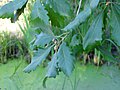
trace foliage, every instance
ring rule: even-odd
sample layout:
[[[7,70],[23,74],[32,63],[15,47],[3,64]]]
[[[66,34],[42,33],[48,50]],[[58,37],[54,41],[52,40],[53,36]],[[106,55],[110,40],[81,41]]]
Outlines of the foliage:
[[[34,35],[34,31],[32,31],[26,16],[24,14],[23,17],[24,15],[24,19],[25,23],[24,26],[23,26],[18,23],[20,29],[23,35],[22,37],[21,35],[22,41],[21,43],[23,44],[24,48],[26,51],[24,54],[24,56],[28,57],[28,59],[27,59],[29,63],[31,62],[32,52],[32,47],[30,45],[32,38],[33,40]]]
[[[26,55],[27,51],[27,48],[25,48],[26,44],[25,44],[23,39],[20,39],[19,35],[20,36],[18,33],[17,36],[7,32],[1,32],[0,35],[0,63],[5,63],[3,64],[7,63],[8,59],[13,58],[18,58],[22,56],[23,54],[23,56]]]
[[[34,32],[35,37],[31,43],[34,52],[33,56],[32,61],[24,70],[25,72],[29,72],[33,70],[38,66],[44,61],[46,60],[47,56],[50,56],[51,61],[49,62],[48,67],[48,72],[44,80],[44,85],[47,78],[55,77],[62,71],[65,75],[69,76],[72,72],[74,68],[74,60],[76,56],[77,58],[78,53],[83,53],[84,60],[89,59],[88,57],[90,57],[90,53],[93,52],[94,56],[91,58],[99,65],[100,61],[102,63],[101,59],[108,61],[120,61],[118,56],[119,56],[120,37],[119,32],[120,34],[120,5],[119,0],[35,0],[33,8],[30,17],[30,27]],[[19,13],[14,14],[13,12],[16,11],[16,12],[24,6],[27,2],[27,0],[14,0],[13,2],[7,3],[9,4],[3,6],[0,10],[0,17],[3,18],[7,17],[8,18],[15,18],[16,14],[19,18]],[[5,9],[9,7],[11,9]],[[76,12],[80,12],[77,15]],[[75,51],[76,49],[77,47],[77,52]],[[16,4],[21,3],[18,5]],[[103,49],[108,49],[106,50]]]
[[[120,16],[119,18],[120,14],[120,9],[119,5],[118,5],[114,4],[116,5],[111,6],[111,10],[112,8],[111,13],[111,21],[110,19],[112,30],[112,36],[111,36],[114,41],[115,41],[118,46],[120,46],[119,33],[120,35]]]
[[[96,42],[97,41],[101,41],[102,39],[102,30],[103,20],[102,22],[103,18],[103,13],[100,13],[95,19],[94,21],[88,30],[88,31],[85,36],[83,40],[83,47],[85,50],[87,46],[92,44]]]

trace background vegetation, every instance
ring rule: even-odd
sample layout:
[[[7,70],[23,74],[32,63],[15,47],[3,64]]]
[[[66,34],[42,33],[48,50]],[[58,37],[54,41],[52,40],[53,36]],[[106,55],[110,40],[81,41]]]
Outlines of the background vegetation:
[[[17,52],[14,54],[16,55],[20,52],[24,54],[26,56],[32,57],[31,62],[24,70],[24,72],[29,72],[35,70],[37,66],[38,66],[45,62],[48,62],[48,70],[43,81],[43,86],[46,87],[45,83],[47,79],[52,77],[55,78],[62,71],[66,76],[70,76],[75,66],[75,62],[78,60],[85,64],[90,63],[92,63],[98,66],[105,64],[115,64],[119,66],[120,60],[120,4],[120,0],[29,0],[31,1],[25,0],[15,0],[6,4],[0,8],[0,17],[3,18],[10,18],[12,23],[16,22],[18,20],[20,15],[25,11],[27,6],[27,11],[30,13],[24,14],[24,17],[26,25],[23,28],[19,23],[19,26],[24,35],[22,45],[20,39],[15,40],[14,49],[13,53],[14,52],[15,52],[17,47]],[[9,56],[9,50],[10,52],[12,47],[10,45],[8,41],[12,42],[13,45],[14,41],[13,38],[12,41],[5,38],[6,34],[0,36],[6,39],[3,41],[1,39],[1,47],[2,45],[1,52],[2,52],[0,57],[5,58],[5,60],[0,62],[6,62],[7,54],[7,52]],[[7,37],[12,38],[12,37],[8,35],[7,36]],[[8,44],[10,47],[6,46]]]

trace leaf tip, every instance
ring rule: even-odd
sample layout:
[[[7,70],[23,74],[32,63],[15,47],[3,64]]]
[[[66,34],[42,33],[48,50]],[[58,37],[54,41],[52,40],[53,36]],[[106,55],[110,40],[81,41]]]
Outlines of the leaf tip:
[[[45,89],[46,87],[46,82],[48,77],[46,76],[43,81],[43,84],[42,84]]]

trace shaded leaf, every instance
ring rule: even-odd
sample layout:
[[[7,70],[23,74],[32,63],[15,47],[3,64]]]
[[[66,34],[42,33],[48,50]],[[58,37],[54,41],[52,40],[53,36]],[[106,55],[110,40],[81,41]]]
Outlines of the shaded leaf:
[[[103,13],[100,13],[95,19],[90,27],[88,31],[83,39],[83,45],[84,51],[88,45],[91,45],[97,41],[101,41],[102,39],[102,33],[103,19],[102,21],[103,17]]]
[[[48,15],[50,19],[51,23],[52,26],[63,27],[64,26],[66,22],[65,21],[66,17],[63,16],[54,11],[53,9],[48,6],[46,6],[47,12],[48,10]]]
[[[114,43],[118,43],[116,44],[120,46],[120,5],[113,5],[112,7],[111,18],[110,18],[112,29],[112,39],[116,42]]]
[[[42,63],[42,61],[44,61],[48,55],[51,49],[51,47],[50,47],[46,49],[39,49],[38,51],[34,52],[34,55],[31,62],[24,70],[24,72],[29,72],[36,69],[36,67]]]
[[[89,16],[91,14],[91,10],[89,6],[88,8],[87,8],[78,14],[73,21],[68,24],[63,30],[65,31],[72,30],[82,23],[85,22],[85,21]]]
[[[46,34],[42,32],[38,35],[37,34],[37,39],[35,41],[33,45],[36,45],[45,46],[45,45],[50,43],[50,40],[51,42],[54,37],[52,35]]]
[[[36,1],[33,8],[31,15],[32,20],[36,19],[37,18],[41,19],[46,25],[49,25],[49,17],[47,15],[48,12],[45,10],[43,5],[41,4],[40,0],[36,0]]]
[[[79,39],[77,38],[77,34],[75,34],[72,38],[70,45],[73,46],[79,45],[80,43]]]
[[[84,22],[85,22],[85,21],[90,15],[92,11],[93,8],[94,10],[97,6],[99,2],[99,0],[91,0],[89,1],[91,2],[87,1],[83,11],[78,14],[73,21],[68,24],[63,30],[66,31],[75,29],[77,26]]]
[[[101,46],[102,47],[98,47],[98,48],[102,54],[105,60],[111,62],[115,62],[116,60],[113,56],[110,51],[107,51],[109,50],[105,48]]]
[[[50,8],[51,8],[57,13],[58,13],[63,16],[70,16],[71,14],[71,8],[69,4],[66,0],[47,0],[46,3],[47,4],[49,4]]]
[[[74,68],[74,60],[73,56],[72,56],[69,48],[67,47],[65,42],[63,42],[60,46],[60,47],[57,54],[58,58],[58,67],[63,71],[65,75],[69,76],[72,72]]]
[[[43,81],[43,87],[46,88],[46,82],[48,78],[49,77],[45,77]]]

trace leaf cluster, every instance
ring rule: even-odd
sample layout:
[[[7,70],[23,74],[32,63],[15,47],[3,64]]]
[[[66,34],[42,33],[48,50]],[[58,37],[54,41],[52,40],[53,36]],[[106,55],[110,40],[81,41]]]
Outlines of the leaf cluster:
[[[117,55],[119,55],[120,37],[120,4],[119,0],[35,0],[34,5],[31,12],[30,21],[30,25],[31,29],[35,31],[35,37],[31,43],[34,52],[33,57],[31,62],[24,70],[25,72],[29,72],[36,69],[36,67],[46,60],[47,56],[51,55],[51,59],[48,65],[48,71],[44,80],[44,84],[47,78],[55,77],[54,78],[60,73],[58,72],[62,71],[65,75],[69,76],[72,72],[74,68],[74,62],[76,54],[81,53],[90,53],[90,52],[95,50],[95,54],[99,57],[96,59],[100,59],[100,57],[104,58],[104,60],[111,61],[119,61]],[[13,21],[16,21],[21,13],[21,11],[23,12],[24,11],[24,7],[26,4],[28,0],[14,0],[14,1],[7,4],[0,8],[0,17],[3,18],[14,18]],[[116,50],[111,49],[114,47]],[[116,55],[112,52],[115,51]],[[16,12],[15,14],[13,13]]]

